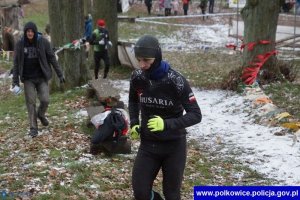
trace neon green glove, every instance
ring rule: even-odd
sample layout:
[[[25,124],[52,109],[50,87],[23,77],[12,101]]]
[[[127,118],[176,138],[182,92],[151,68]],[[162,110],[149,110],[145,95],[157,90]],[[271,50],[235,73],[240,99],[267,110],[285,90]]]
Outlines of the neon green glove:
[[[133,139],[134,140],[139,139],[140,135],[140,125],[135,125],[130,129],[130,133],[131,139]]]
[[[164,121],[160,116],[156,116],[156,114],[154,117],[148,120],[148,124],[147,125],[151,132],[162,131],[164,130]]]

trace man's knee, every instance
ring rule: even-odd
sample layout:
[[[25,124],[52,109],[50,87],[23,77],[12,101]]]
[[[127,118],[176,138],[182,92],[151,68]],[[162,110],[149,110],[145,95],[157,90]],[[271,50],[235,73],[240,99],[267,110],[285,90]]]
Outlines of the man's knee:
[[[44,107],[47,107],[49,104],[50,103],[49,100],[45,99],[44,99],[40,101],[40,105]]]

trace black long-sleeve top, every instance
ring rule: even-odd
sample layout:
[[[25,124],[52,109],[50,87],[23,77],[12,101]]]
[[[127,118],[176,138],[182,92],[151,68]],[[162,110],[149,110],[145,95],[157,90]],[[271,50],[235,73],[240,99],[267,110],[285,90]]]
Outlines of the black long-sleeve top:
[[[170,68],[169,70],[163,78],[158,80],[150,80],[142,70],[136,70],[132,73],[129,94],[129,111],[131,123],[131,126],[139,124],[139,113],[141,110],[141,131],[140,135],[142,141],[162,141],[178,139],[186,136],[186,132],[185,128],[191,126],[200,122],[202,118],[200,107],[198,105],[194,95],[186,79],[181,74]],[[157,115],[164,119],[164,130],[161,132],[151,132],[147,127],[148,120],[154,115]],[[186,113],[184,114],[184,109]]]

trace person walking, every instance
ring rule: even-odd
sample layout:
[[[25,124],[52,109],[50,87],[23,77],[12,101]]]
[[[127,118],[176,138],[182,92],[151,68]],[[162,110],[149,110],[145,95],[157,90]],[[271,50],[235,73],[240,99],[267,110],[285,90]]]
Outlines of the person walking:
[[[49,41],[39,34],[36,24],[32,22],[27,22],[24,27],[24,35],[16,44],[14,61],[13,68],[13,87],[19,86],[20,80],[24,83],[24,91],[30,126],[29,136],[36,137],[38,134],[38,128],[37,117],[41,122],[43,126],[48,126],[49,122],[45,115],[49,104],[49,87],[48,82],[52,76],[51,64],[59,79],[61,84],[65,82],[62,70],[57,61]],[[37,96],[40,102],[38,109],[36,111],[36,98]]]
[[[184,15],[188,15],[189,4],[189,0],[182,0],[183,5]]]
[[[95,46],[94,47],[94,58],[95,66],[94,71],[95,79],[98,79],[98,75],[100,67],[100,63],[101,59],[103,60],[105,65],[103,77],[104,79],[107,78],[110,66],[110,62],[108,52],[108,45],[112,46],[112,44],[109,39],[109,33],[107,29],[105,27],[105,20],[103,19],[98,19],[97,22],[97,28],[93,31],[92,36],[90,43]]]
[[[162,169],[163,177],[163,194],[166,199],[180,199],[180,192],[186,160],[186,132],[185,128],[191,126],[200,122],[202,118],[201,110],[191,89],[187,80],[179,73],[173,69],[167,62],[162,60],[162,54],[159,42],[156,38],[150,35],[144,35],[135,43],[134,52],[139,64],[140,69],[133,71],[130,81],[129,98],[129,112],[131,124],[130,134],[133,139],[140,137],[141,141],[140,146],[134,164],[132,174],[132,184],[135,200],[162,199],[159,193],[153,191],[153,183],[160,169]],[[141,111],[141,123],[139,115]]]

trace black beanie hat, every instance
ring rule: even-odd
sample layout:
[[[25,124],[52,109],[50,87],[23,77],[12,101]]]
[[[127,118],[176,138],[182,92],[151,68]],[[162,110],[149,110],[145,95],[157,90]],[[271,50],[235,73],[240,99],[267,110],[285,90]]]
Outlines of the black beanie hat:
[[[150,35],[144,35],[137,41],[134,47],[135,56],[137,57],[144,58],[154,58],[156,57],[158,52],[161,52],[159,43],[157,38],[154,37]]]

